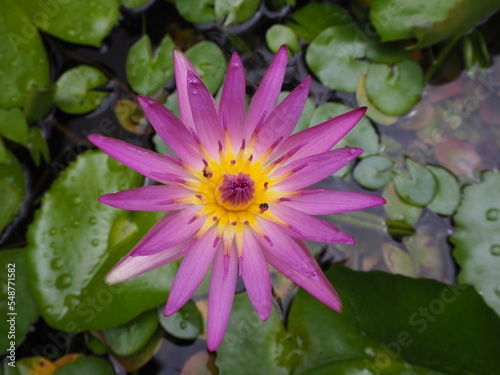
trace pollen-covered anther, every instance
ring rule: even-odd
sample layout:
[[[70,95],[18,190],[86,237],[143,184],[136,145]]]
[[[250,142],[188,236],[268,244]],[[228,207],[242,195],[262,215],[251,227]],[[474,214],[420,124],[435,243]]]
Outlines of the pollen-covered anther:
[[[241,211],[246,209],[253,203],[255,195],[255,184],[249,175],[240,172],[239,174],[224,174],[221,179],[216,189],[216,197],[217,203],[228,210],[235,211]]]

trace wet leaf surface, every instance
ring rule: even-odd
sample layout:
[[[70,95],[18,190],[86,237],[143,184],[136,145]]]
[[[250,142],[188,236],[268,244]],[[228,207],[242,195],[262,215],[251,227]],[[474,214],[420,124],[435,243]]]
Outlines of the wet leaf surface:
[[[13,220],[18,213],[20,209],[25,196],[25,178],[23,170],[18,160],[10,151],[6,151],[6,161],[0,164],[0,200],[2,203],[2,209],[0,215],[0,232]]]

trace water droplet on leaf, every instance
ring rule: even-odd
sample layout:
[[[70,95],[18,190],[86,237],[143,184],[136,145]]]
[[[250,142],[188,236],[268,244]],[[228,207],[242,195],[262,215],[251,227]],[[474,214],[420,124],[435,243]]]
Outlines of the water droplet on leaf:
[[[497,221],[500,213],[500,210],[496,208],[491,208],[486,211],[486,219],[489,221]]]
[[[72,281],[72,279],[71,275],[67,274],[62,274],[64,275],[60,275],[56,280],[55,285],[58,289],[63,289],[67,288],[71,285]]]
[[[63,262],[61,258],[55,258],[51,260],[50,267],[54,270],[58,270],[62,268],[63,264]]]
[[[48,233],[49,233],[50,236],[53,236],[57,234],[57,228],[53,227],[51,228],[50,228]]]
[[[500,245],[496,244],[492,245],[491,245],[490,249],[490,253],[495,256],[500,256]]]
[[[99,240],[97,239],[92,239],[91,244],[94,248],[95,247],[99,245]]]

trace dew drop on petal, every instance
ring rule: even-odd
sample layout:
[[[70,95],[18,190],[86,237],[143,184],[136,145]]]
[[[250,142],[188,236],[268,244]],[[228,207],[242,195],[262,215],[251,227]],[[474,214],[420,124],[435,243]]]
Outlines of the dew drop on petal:
[[[500,210],[496,208],[491,208],[486,211],[486,219],[489,221],[497,221],[500,213]]]
[[[199,91],[198,92],[198,88],[197,90],[196,88],[192,90],[192,94],[195,95],[197,95]]]

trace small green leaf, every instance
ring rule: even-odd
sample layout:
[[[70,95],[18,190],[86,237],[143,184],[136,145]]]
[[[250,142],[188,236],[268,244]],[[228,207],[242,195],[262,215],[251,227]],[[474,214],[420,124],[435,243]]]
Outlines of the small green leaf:
[[[224,26],[241,23],[254,15],[260,6],[261,0],[215,0],[215,4],[214,6],[216,18],[219,19],[226,17],[224,22]]]
[[[366,75],[364,74],[360,76],[356,89],[356,101],[359,106],[366,106],[367,108],[366,116],[378,123],[384,125],[391,125],[397,121],[398,117],[394,116],[390,116],[380,111],[370,100],[367,95],[365,86],[366,80]]]
[[[46,322],[55,328],[69,332],[108,329],[127,322],[140,314],[163,303],[177,268],[176,263],[166,265],[119,284],[107,286],[102,283],[106,274],[140,239],[159,219],[163,213],[139,212],[130,212],[109,207],[97,201],[99,195],[141,186],[143,177],[101,152],[89,151],[79,156],[60,176],[47,191],[28,231],[27,264],[28,280],[36,301]]]
[[[0,215],[0,232],[11,222],[18,213],[20,209],[25,196],[25,179],[23,170],[19,162],[16,158],[10,151],[6,150],[6,160],[4,163],[0,163],[0,202],[2,202],[2,209]]]
[[[323,84],[335,90],[350,92],[354,92],[361,75],[367,72],[369,65],[366,61],[359,60],[365,56],[366,43],[359,38],[359,36],[353,28],[348,26],[334,26],[326,29],[322,32],[312,41],[307,50],[306,55],[306,61],[308,66]]]
[[[291,51],[298,51],[300,47],[298,39],[294,32],[288,27],[283,25],[275,24],[266,31],[266,40],[268,47],[272,52],[276,53],[282,45],[286,45],[288,48],[289,57],[291,55]]]
[[[30,127],[28,134],[28,148],[31,156],[36,165],[39,167],[42,156],[45,162],[49,162],[50,158],[49,150],[47,142],[40,128],[36,127]]]
[[[33,122],[43,120],[47,115],[51,109],[54,103],[54,99],[56,90],[56,85],[52,83],[49,87],[45,88],[41,88],[34,86],[32,86],[28,94],[27,100],[24,109],[24,115],[29,123]]]
[[[81,356],[73,362],[68,363],[64,365],[53,373],[55,375],[79,375],[83,374],[104,375],[114,375],[115,373],[111,364],[107,361],[103,359],[95,357],[87,356]]]
[[[460,204],[456,213],[453,217],[457,232],[451,237],[451,241],[455,246],[454,256],[461,267],[459,278],[460,283],[473,284],[489,305],[500,315],[500,281],[497,273],[500,267],[500,173],[487,172],[483,174],[483,181],[478,184],[467,186],[463,193],[464,197]]]
[[[92,90],[101,86],[107,82],[107,77],[99,70],[93,67],[85,65],[81,65],[67,71],[61,75],[57,81],[57,88],[55,96],[55,101],[58,107],[66,113],[75,114],[82,114],[93,110],[102,104],[109,94],[105,92]]]
[[[19,108],[13,108],[9,110],[0,108],[0,135],[10,140],[18,143],[26,147],[28,143],[28,125],[24,116],[22,112]]]
[[[433,166],[427,166],[428,170],[434,175],[437,183],[437,191],[436,195],[428,205],[427,208],[441,215],[451,215],[455,210],[460,200],[460,187],[456,177],[447,170],[441,167]]]
[[[411,59],[407,59],[391,66],[383,64],[371,64],[368,70],[365,83],[366,87],[366,92],[370,101],[379,109],[383,112],[389,115],[397,116],[405,114],[411,107],[417,103],[420,98],[424,83],[422,70],[416,61]]]
[[[430,203],[436,194],[437,188],[437,184],[436,179],[432,173],[423,165],[410,159],[406,159],[407,171],[397,171],[394,180],[396,192],[403,200],[413,205],[421,207],[425,206]]]
[[[415,224],[419,219],[422,212],[422,208],[409,204],[401,200],[396,192],[395,188],[393,183],[389,183],[385,188],[382,195],[387,202],[383,207],[387,215],[390,219],[403,221],[411,225]]]
[[[91,333],[87,332],[84,333],[84,338],[86,346],[94,353],[98,355],[102,355],[107,353],[107,348],[103,341],[96,337]]]
[[[216,92],[221,85],[225,74],[227,63],[221,49],[215,43],[207,41],[203,41],[198,43],[185,52],[185,56],[190,60],[206,86],[212,94]]]
[[[173,64],[172,51],[175,46],[169,35],[165,36],[160,43],[153,58],[151,43],[149,35],[144,35],[131,47],[128,53],[126,61],[126,67],[127,79],[134,90],[141,95],[150,95],[155,93],[171,79],[173,75]]]
[[[156,314],[156,310],[151,310],[143,313],[132,320],[120,326],[104,330],[102,332],[107,344],[113,353],[120,356],[126,356],[131,355],[144,347],[154,334],[158,325],[158,320]]]
[[[358,147],[363,149],[364,153],[359,157],[363,158],[379,152],[380,148],[380,141],[379,136],[375,128],[367,118],[363,117],[355,127],[343,138],[336,144],[335,148],[350,147]],[[316,125],[352,110],[352,108],[340,103],[335,103],[329,102],[321,105],[316,108],[310,122],[311,126]]]
[[[18,4],[24,11],[28,19],[33,21],[36,26],[42,30],[63,40],[74,43],[94,46],[99,47],[104,39],[108,34],[117,22],[120,16],[119,8],[120,6],[120,0],[63,1],[59,0],[55,1],[18,0]]]
[[[190,22],[195,23],[207,23],[214,22],[216,18],[214,7],[215,0],[184,0],[180,1],[175,1],[175,5],[178,11],[183,18]]]
[[[203,329],[203,324],[201,315],[193,301],[189,300],[182,308],[172,315],[168,317],[164,317],[164,306],[158,306],[158,318],[161,325],[169,334],[180,339],[191,340],[195,339]]]
[[[0,298],[2,302],[0,305],[0,313],[3,317],[4,321],[0,327],[0,355],[15,350],[15,347],[21,345],[31,325],[38,319],[39,314],[34,300],[28,288],[24,257],[24,249],[0,250],[0,261],[1,271],[3,276],[0,280]]]
[[[390,159],[381,155],[372,155],[360,160],[360,161],[356,166],[353,173],[354,179],[362,186],[368,189],[377,190],[388,184],[391,179],[391,172],[394,162]]]
[[[49,83],[49,70],[48,59],[38,31],[31,22],[33,18],[24,13],[20,8],[20,2],[11,0],[1,0],[0,5],[0,86],[0,107],[7,108],[24,107],[32,86],[47,87]],[[33,4],[37,2],[32,0]]]

